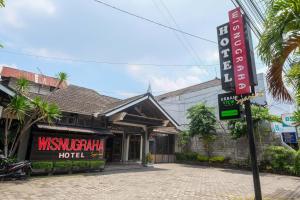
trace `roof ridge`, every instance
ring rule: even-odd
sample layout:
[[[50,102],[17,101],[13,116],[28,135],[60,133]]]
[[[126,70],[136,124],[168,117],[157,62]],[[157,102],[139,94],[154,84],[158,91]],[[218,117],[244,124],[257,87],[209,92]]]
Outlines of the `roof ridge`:
[[[186,87],[175,90],[159,95],[154,98],[159,99],[166,96],[170,95],[170,94],[186,90],[193,88],[197,86],[203,85],[217,80],[219,81],[220,79],[216,77],[216,78],[200,83],[196,84]]]
[[[84,86],[80,86],[73,84],[68,85],[71,86],[75,86],[75,87],[84,89],[92,91],[99,95],[104,97],[108,97],[116,100],[123,100],[115,97],[114,97],[102,94],[99,92],[91,88],[83,87]]]

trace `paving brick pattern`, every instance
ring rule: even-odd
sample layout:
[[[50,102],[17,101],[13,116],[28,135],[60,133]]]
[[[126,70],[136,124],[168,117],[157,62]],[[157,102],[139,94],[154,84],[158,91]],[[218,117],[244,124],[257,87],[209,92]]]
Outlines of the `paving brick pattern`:
[[[147,200],[155,200],[157,199],[170,200],[178,199],[183,200],[231,200],[233,199],[253,196],[252,176],[250,172],[244,171],[204,167],[173,164],[159,164],[152,168],[111,171],[91,174],[85,174],[67,175],[44,177],[38,177],[32,178],[26,181],[8,182],[0,183],[0,199],[10,200],[35,199],[83,199],[90,200],[94,199],[101,200],[136,200],[140,199]],[[294,177],[269,174],[261,174],[262,189],[265,197],[276,200],[290,200],[288,199],[300,200],[300,178]]]

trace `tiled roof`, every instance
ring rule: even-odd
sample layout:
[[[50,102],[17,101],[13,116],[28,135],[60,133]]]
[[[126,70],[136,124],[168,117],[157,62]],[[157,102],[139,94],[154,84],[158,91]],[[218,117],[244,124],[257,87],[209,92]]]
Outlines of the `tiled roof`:
[[[58,86],[59,80],[56,78],[51,77],[42,75],[41,74],[37,74],[30,72],[25,71],[4,66],[0,66],[0,75],[3,77],[11,78],[15,78],[19,79],[20,78],[24,78],[28,80],[29,81],[43,85],[47,86],[56,87]],[[65,82],[59,86],[62,88],[66,87],[67,83]]]
[[[195,85],[184,88],[178,90],[172,91],[158,96],[155,98],[159,101],[162,100],[166,98],[177,96],[184,94],[201,90],[208,88],[217,86],[221,85],[221,80],[217,78],[206,82],[205,82]]]
[[[62,111],[66,112],[82,114],[87,115],[91,115],[95,113],[96,112],[102,112],[107,109],[108,105],[119,102],[120,100],[119,99],[103,95],[101,95],[97,92],[91,89],[86,88],[73,85],[70,85],[66,88],[64,88],[56,91],[49,96],[48,99],[50,102],[54,102],[59,106]]]
[[[141,94],[143,95],[139,95],[132,97],[122,100],[117,101],[107,105],[105,109],[106,110],[102,110],[102,113],[106,113],[121,106],[136,100],[141,98],[142,97],[146,95],[147,94]]]

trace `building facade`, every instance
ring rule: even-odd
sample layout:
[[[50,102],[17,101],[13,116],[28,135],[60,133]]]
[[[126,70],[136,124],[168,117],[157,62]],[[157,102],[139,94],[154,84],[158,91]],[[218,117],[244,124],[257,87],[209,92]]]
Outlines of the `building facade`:
[[[213,155],[219,155],[228,157],[234,160],[244,160],[248,158],[248,144],[246,138],[241,138],[237,140],[232,140],[229,134],[229,131],[227,127],[226,121],[219,121],[218,98],[218,94],[226,92],[222,90],[220,79],[217,78],[212,80],[185,88],[170,92],[156,97],[156,98],[163,107],[179,124],[179,130],[188,130],[188,126],[189,122],[187,118],[187,110],[191,107],[201,102],[210,107],[214,108],[218,126],[218,136],[213,145]],[[258,85],[254,88],[260,95],[253,99],[250,102],[260,105],[268,106],[270,113],[280,116],[281,114],[293,111],[293,105],[277,102],[268,94],[265,75],[261,73],[257,75],[258,81]],[[274,144],[281,144],[281,140],[280,135],[272,133],[270,124],[266,124],[266,131],[271,134],[261,135],[258,144],[258,150],[262,151],[267,145]],[[190,150],[204,154],[206,153],[201,139],[197,138],[192,138],[190,145]],[[177,151],[181,151],[178,147]]]
[[[41,121],[34,125],[22,139],[18,152],[18,159],[63,159],[67,156],[74,156],[80,158],[87,157],[91,158],[97,149],[99,155],[108,162],[145,162],[146,156],[150,151],[153,154],[155,162],[174,162],[174,156],[175,136],[176,138],[178,124],[163,108],[150,93],[143,94],[130,98],[122,100],[100,94],[94,90],[74,85],[63,84],[61,88],[55,90],[58,80],[54,78],[23,71],[6,67],[2,67],[0,74],[1,76],[1,85],[13,91],[16,85],[16,80],[23,77],[30,81],[30,98],[40,97],[52,103],[56,103],[62,112],[62,117],[53,124],[49,125]],[[70,151],[82,151],[82,155]],[[83,150],[90,150],[93,152],[86,152]],[[68,154],[61,154],[64,150]]]

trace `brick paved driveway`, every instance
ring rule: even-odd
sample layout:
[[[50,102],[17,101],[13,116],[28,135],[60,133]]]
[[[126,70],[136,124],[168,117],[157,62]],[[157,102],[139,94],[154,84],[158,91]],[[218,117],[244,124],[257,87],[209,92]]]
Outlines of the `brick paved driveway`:
[[[137,170],[107,172],[94,174],[84,174],[44,177],[36,177],[26,181],[0,183],[0,199],[8,200],[13,199],[84,199],[88,200],[93,199],[118,199],[126,200],[147,199],[151,200],[158,199],[184,199],[188,200],[195,199],[201,199],[205,200],[218,199],[222,200],[229,199],[235,199],[235,197],[249,197],[253,195],[252,182],[252,178],[250,172],[193,166],[189,166],[176,164],[158,164],[153,168],[135,169]],[[270,197],[270,199],[280,199],[284,200],[291,199],[300,199],[300,178],[267,174],[261,174],[261,179],[264,196]]]

